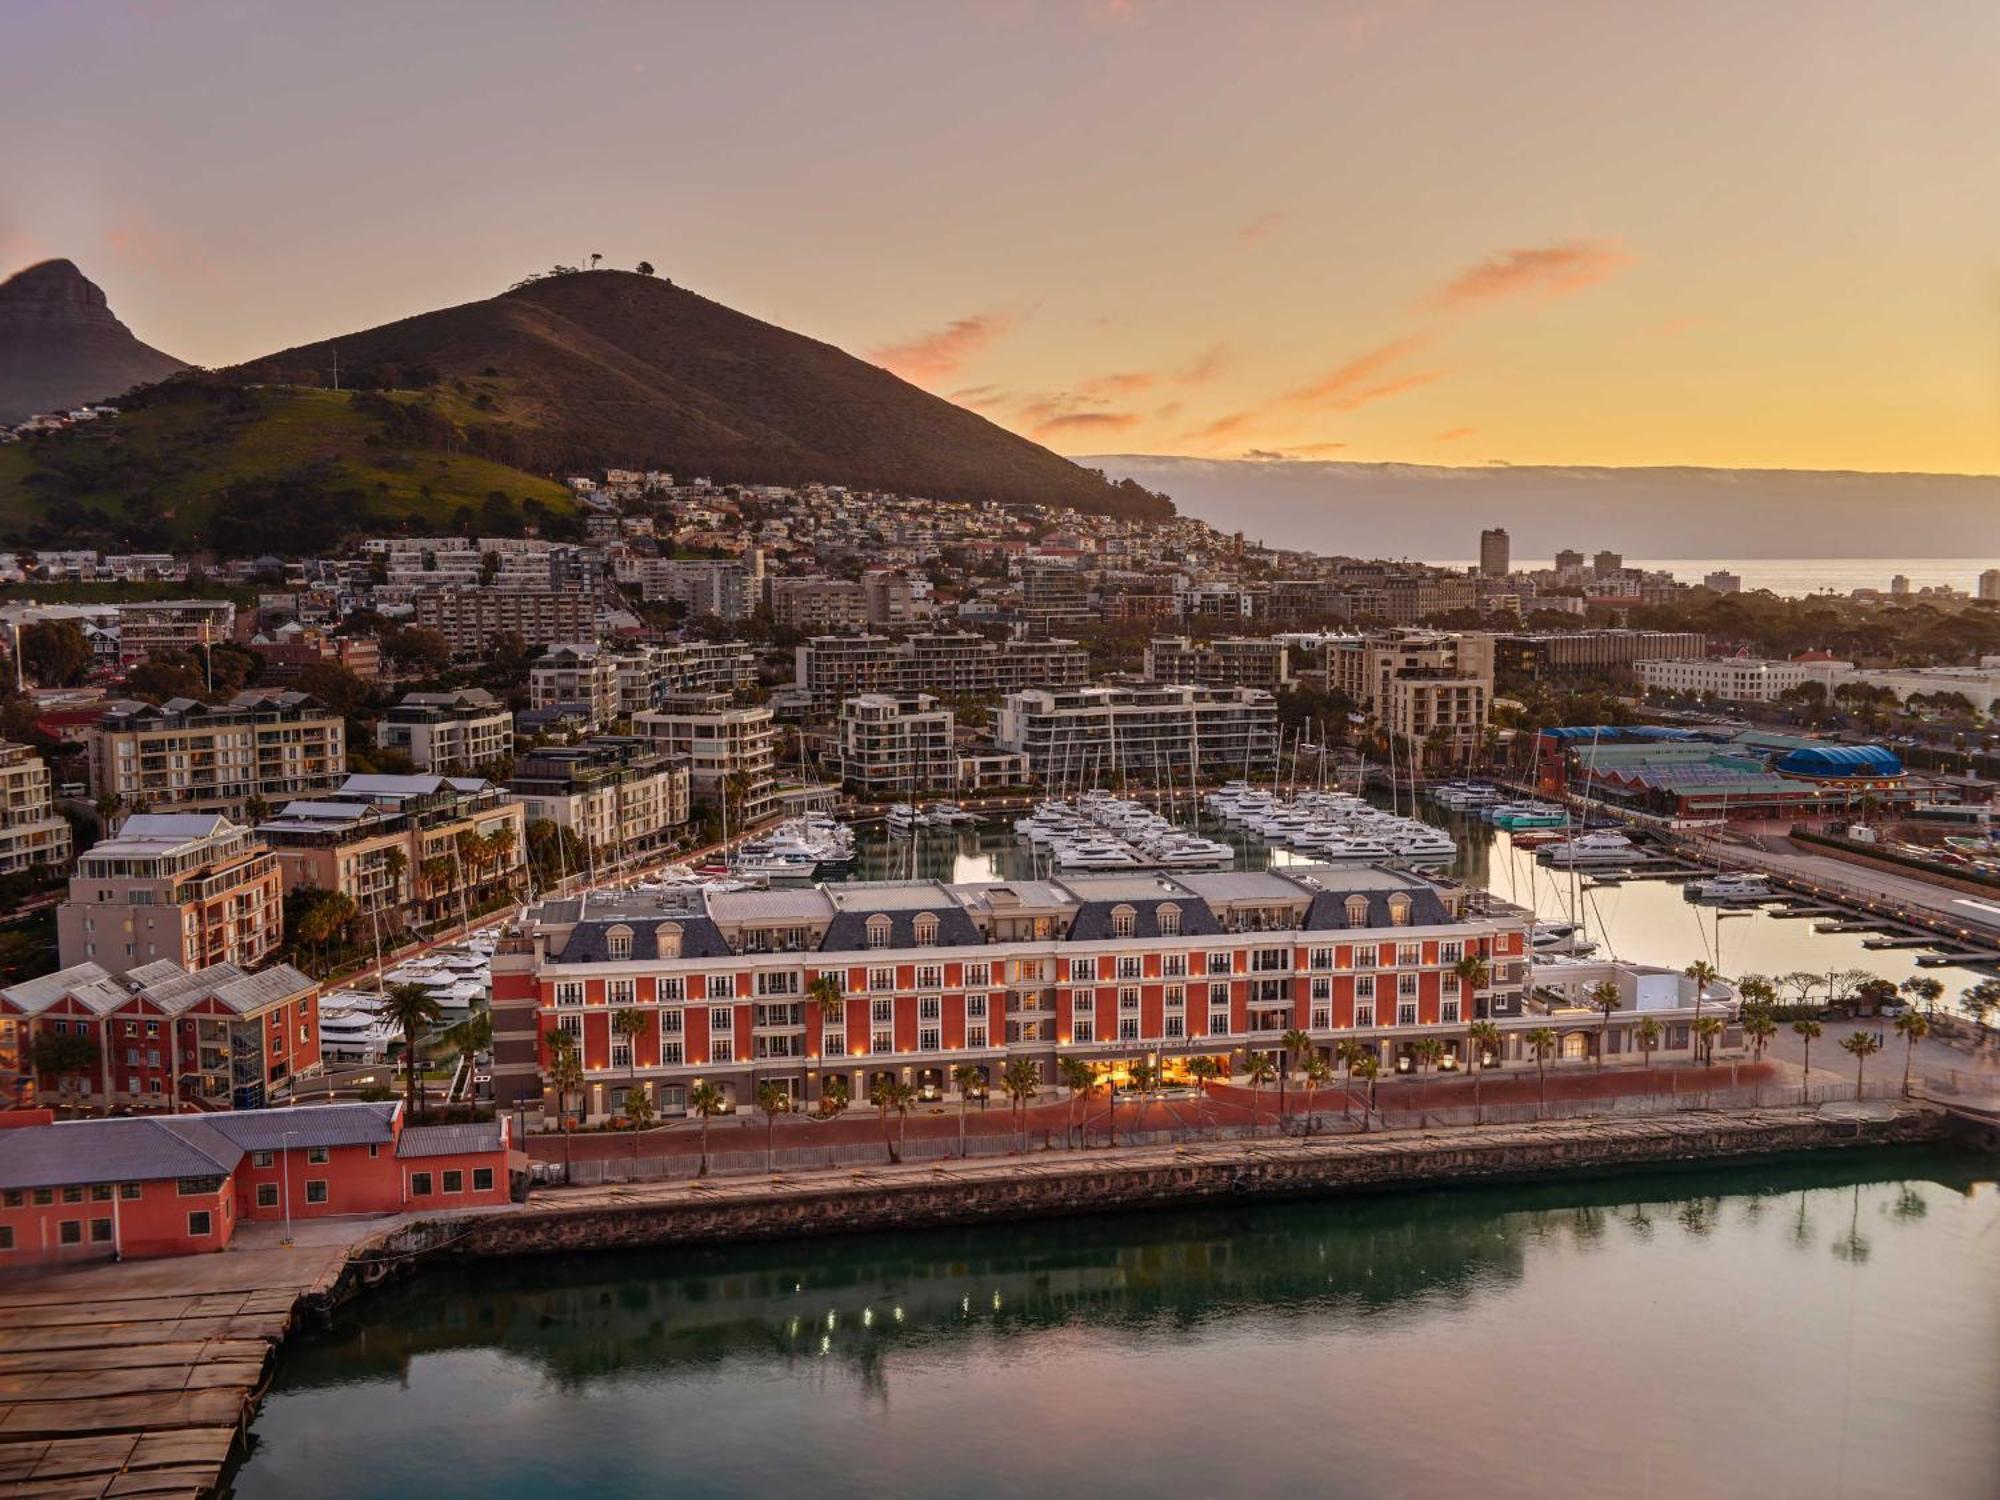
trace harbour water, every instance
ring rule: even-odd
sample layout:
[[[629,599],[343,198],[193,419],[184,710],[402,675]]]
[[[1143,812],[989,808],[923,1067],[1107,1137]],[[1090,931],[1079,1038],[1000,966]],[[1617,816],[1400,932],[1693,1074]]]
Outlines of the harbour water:
[[[1158,1496],[1541,1497],[1903,1497],[1990,1500],[2000,1489],[2000,1202],[1993,1158],[1875,1152],[1760,1165],[801,1243],[537,1261],[429,1273],[343,1310],[333,1331],[288,1349],[235,1486],[239,1500],[363,1494],[498,1500],[617,1496],[1077,1495],[1107,1489]]]
[[[1626,559],[1626,566],[1668,572],[1683,583],[1698,584],[1711,572],[1736,573],[1746,591],[1767,589],[1779,595],[1795,597],[1830,591],[1843,596],[1856,589],[1890,590],[1892,580],[1898,573],[1909,579],[1912,592],[1928,587],[1951,587],[1967,593],[1975,593],[1980,572],[2000,565],[2000,559],[1919,558],[1893,559],[1865,558]],[[1513,566],[1524,571],[1553,567],[1552,560],[1515,559]],[[1437,566],[1465,569],[1476,565],[1471,560],[1438,562]]]

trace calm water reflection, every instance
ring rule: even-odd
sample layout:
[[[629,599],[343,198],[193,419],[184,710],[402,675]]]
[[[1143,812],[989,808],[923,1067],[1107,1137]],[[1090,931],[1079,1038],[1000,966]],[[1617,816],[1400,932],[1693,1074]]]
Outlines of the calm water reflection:
[[[336,1331],[287,1355],[236,1487],[241,1497],[340,1495],[458,1496],[1069,1495],[1105,1489],[1160,1495],[1525,1496],[1994,1496],[2000,1487],[2000,1217],[1991,1159],[1880,1155],[1696,1172],[658,1255],[542,1261],[429,1276],[349,1308]]]

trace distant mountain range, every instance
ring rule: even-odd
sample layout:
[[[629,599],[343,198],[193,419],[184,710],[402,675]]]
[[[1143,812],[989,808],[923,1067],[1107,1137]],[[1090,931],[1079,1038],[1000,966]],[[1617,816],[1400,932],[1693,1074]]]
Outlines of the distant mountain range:
[[[159,380],[187,367],[185,363],[141,342],[111,311],[104,293],[67,259],[53,259],[29,267],[0,284],[0,423],[17,422],[38,413],[67,409],[120,394],[137,385]]]
[[[1560,548],[1616,550],[1634,558],[1993,557],[2000,552],[2000,476],[1680,467],[1626,468],[1494,465],[1474,468],[1316,461],[1219,460],[1119,453],[1077,461],[1173,494],[1181,511],[1252,539],[1342,556],[1475,559],[1482,527],[1506,526],[1515,559],[1548,559]]]

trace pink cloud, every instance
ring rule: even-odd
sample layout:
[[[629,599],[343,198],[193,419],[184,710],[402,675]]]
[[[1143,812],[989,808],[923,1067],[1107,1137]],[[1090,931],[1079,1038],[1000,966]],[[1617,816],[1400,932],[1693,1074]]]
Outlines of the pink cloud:
[[[1458,275],[1424,305],[1434,311],[1458,311],[1508,299],[1525,297],[1544,302],[1556,300],[1601,283],[1635,260],[1617,241],[1571,240],[1552,246],[1508,249],[1495,254]]]
[[[1355,357],[1314,383],[1286,394],[1281,400],[1287,405],[1346,412],[1441,379],[1443,370],[1421,371],[1380,379],[1396,365],[1427,347],[1430,342],[1428,335],[1413,335],[1375,348]]]
[[[1461,426],[1446,430],[1436,435],[1432,441],[1440,444],[1458,441],[1475,434],[1478,429],[1468,426]]]
[[[1072,412],[1051,417],[1034,428],[1036,437],[1045,437],[1080,431],[1119,431],[1135,425],[1141,420],[1137,414],[1120,412]]]
[[[868,358],[905,379],[921,385],[946,379],[957,373],[970,358],[1006,333],[1015,321],[1009,314],[983,313],[955,320],[946,327],[897,344],[886,345],[870,351]]]
[[[1221,345],[1216,345],[1204,351],[1186,366],[1174,372],[1172,379],[1177,383],[1184,385],[1199,385],[1208,383],[1222,373],[1228,366],[1229,358],[1226,348]]]
[[[1140,393],[1150,388],[1156,383],[1157,377],[1150,371],[1113,373],[1087,380],[1078,385],[1078,394],[1087,399],[1129,396]]]
[[[1284,220],[1284,213],[1277,211],[1267,211],[1251,219],[1238,228],[1235,238],[1240,249],[1250,249],[1262,244],[1278,231]]]

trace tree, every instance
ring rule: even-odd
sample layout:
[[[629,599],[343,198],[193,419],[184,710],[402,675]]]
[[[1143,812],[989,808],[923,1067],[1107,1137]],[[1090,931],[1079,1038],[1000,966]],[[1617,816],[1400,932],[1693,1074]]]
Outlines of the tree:
[[[655,269],[651,262],[642,259],[635,268],[637,273],[643,276],[651,276],[655,274]]]
[[[1752,1044],[1753,1061],[1761,1062],[1770,1039],[1776,1034],[1777,1021],[1763,1010],[1746,1008],[1742,1016],[1742,1027]]]
[[[635,1162],[640,1158],[640,1133],[651,1127],[657,1117],[652,1100],[643,1085],[628,1090],[625,1101],[625,1113],[630,1124],[633,1138],[633,1154]]]
[[[1056,1060],[1058,1082],[1068,1090],[1065,1118],[1065,1146],[1069,1147],[1076,1118],[1078,1102],[1095,1089],[1096,1073],[1079,1058],[1065,1055]],[[1087,1147],[1087,1108],[1083,1120],[1083,1141]]]
[[[830,1118],[837,1116],[847,1109],[851,1101],[849,1085],[844,1077],[832,1076],[823,1080],[819,1112],[823,1117]]]
[[[1591,986],[1588,991],[1588,997],[1592,1008],[1600,1012],[1603,1018],[1597,1035],[1596,1056],[1596,1068],[1601,1072],[1605,1059],[1608,1037],[1609,1022],[1613,1014],[1623,1006],[1622,996],[1616,980],[1608,978]]]
[[[1918,975],[1905,980],[1900,987],[1903,993],[1924,1006],[1927,1011],[1934,1013],[1936,1005],[1945,993],[1945,986],[1942,981],[1927,975]]]
[[[971,1096],[974,1091],[984,1087],[986,1080],[984,1072],[974,1064],[962,1063],[954,1067],[952,1074],[954,1084],[958,1091],[960,1100],[959,1129],[960,1157],[964,1158],[968,1155],[967,1144],[967,1114]]]
[[[1905,1098],[1911,1097],[1911,1076],[1915,1045],[1930,1034],[1931,1024],[1928,1016],[1919,1010],[1909,1009],[1893,1020],[1894,1029],[1906,1040],[1906,1065],[1903,1077],[1902,1092]]]
[[[1961,996],[1961,1004],[1979,1029],[1979,1046],[1984,1051],[1988,1041],[1988,1018],[1996,1007],[2000,1007],[2000,981],[1990,979],[1979,982],[1966,989]]]
[[[1683,974],[1694,982],[1694,1026],[1698,1030],[1702,1018],[1701,1011],[1707,989],[1722,977],[1716,966],[1704,960],[1696,960],[1685,966]]]
[[[1559,1040],[1556,1032],[1551,1027],[1541,1026],[1529,1030],[1525,1035],[1524,1040],[1532,1052],[1537,1066],[1539,1092],[1538,1119],[1545,1112],[1547,1099],[1546,1088],[1546,1066],[1549,1058],[1557,1048]]]
[[[1350,1079],[1355,1074],[1359,1074],[1367,1085],[1368,1092],[1364,1110],[1364,1131],[1369,1129],[1376,1107],[1376,1083],[1380,1070],[1380,1061],[1372,1050],[1363,1052],[1354,1062],[1350,1071]]]
[[[702,1164],[696,1168],[696,1176],[708,1177],[708,1123],[731,1105],[718,1086],[709,1082],[701,1082],[688,1091],[688,1106],[702,1123]]]
[[[1760,974],[1746,974],[1737,981],[1738,995],[1747,1007],[1751,1005],[1767,1008],[1776,1004],[1778,998],[1777,983],[1768,976]]]
[[[1428,1101],[1428,1087],[1427,1076],[1439,1066],[1447,1051],[1446,1043],[1440,1037],[1427,1036],[1417,1039],[1411,1049],[1418,1061],[1420,1078],[1424,1078],[1422,1097],[1426,1108]]]
[[[1002,1073],[1002,1087],[1009,1097],[1010,1104],[1017,1117],[1019,1137],[1019,1150],[1026,1151],[1026,1109],[1039,1092],[1040,1084],[1039,1069],[1030,1058],[1014,1058],[1007,1063]]]
[[[1775,983],[1794,994],[1793,1005],[1803,1006],[1809,1001],[1812,991],[1820,987],[1825,977],[1813,971],[1793,970],[1779,977]]]
[[[1285,1105],[1285,1093],[1286,1081],[1296,1060],[1312,1054],[1313,1044],[1310,1036],[1304,1029],[1294,1026],[1285,1031],[1280,1040],[1282,1051],[1282,1064],[1280,1074],[1280,1095],[1278,1112],[1281,1131],[1286,1112]]]
[[[78,1079],[86,1078],[97,1066],[100,1054],[99,1044],[92,1037],[80,1034],[62,1034],[38,1029],[30,1046],[31,1063],[36,1075],[54,1077],[59,1095],[67,1097]]]
[[[1369,1046],[1351,1038],[1342,1038],[1335,1046],[1335,1057],[1345,1074],[1343,1092],[1343,1116],[1351,1119],[1352,1086],[1354,1073],[1362,1058],[1372,1054]]]
[[[1498,1058],[1502,1044],[1502,1035],[1496,1024],[1490,1020],[1482,1019],[1473,1023],[1468,1032],[1468,1048],[1473,1075],[1475,1104],[1475,1125],[1483,1124],[1483,1109],[1481,1096],[1485,1054],[1489,1052]]]
[[[93,661],[92,649],[80,626],[72,620],[42,620],[23,626],[19,635],[22,665],[27,676],[41,687],[74,687],[85,681]]]
[[[477,1054],[489,1050],[492,1044],[491,1010],[479,1010],[469,1014],[466,1019],[448,1028],[437,1036],[444,1053],[457,1057],[460,1071],[468,1071]]]
[[[1803,1048],[1802,1083],[1805,1087],[1810,1088],[1810,1048],[1813,1041],[1821,1037],[1824,1029],[1822,1023],[1810,1017],[1802,1017],[1791,1022],[1791,1030],[1802,1039]]]
[[[1880,1050],[1882,1042],[1873,1032],[1857,1031],[1842,1039],[1840,1046],[1856,1059],[1856,1100],[1860,1100],[1862,1096],[1866,1059]]]
[[[565,1180],[568,1179],[571,1162],[571,1117],[566,1106],[568,1097],[573,1092],[581,1093],[585,1080],[580,1051],[575,1037],[560,1028],[552,1028],[544,1035],[550,1051],[546,1071],[547,1082],[555,1088],[558,1118],[564,1136]]]
[[[1636,1028],[1636,1034],[1642,1053],[1645,1069],[1649,1076],[1649,1093],[1651,1088],[1650,1077],[1652,1069],[1652,1056],[1659,1043],[1664,1028],[1656,1017],[1646,1016],[1641,1018]]]
[[[407,1107],[412,1118],[422,1115],[422,1064],[424,1039],[442,1018],[441,1004],[431,992],[420,985],[404,983],[389,986],[384,993],[379,1010],[380,1018],[402,1033],[404,1048]]]
[[[626,1043],[628,1056],[628,1082],[636,1078],[636,1039],[655,1023],[649,1013],[634,1007],[623,1007],[613,1013],[610,1024],[612,1033]]]
[[[1467,1017],[1479,1017],[1476,994],[1490,983],[1490,968],[1485,957],[1475,952],[1467,952],[1453,965],[1453,973],[1460,983],[1462,1000],[1461,1015]]]
[[[1245,1071],[1251,1085],[1252,1101],[1251,1136],[1256,1137],[1260,1121],[1260,1088],[1276,1076],[1277,1071],[1268,1054],[1259,1052],[1249,1055]]]
[[[878,1108],[890,1164],[898,1164],[902,1158],[898,1142],[890,1136],[889,1121],[892,1111],[903,1117],[906,1131],[907,1110],[914,1097],[914,1089],[893,1078],[885,1076],[877,1080],[870,1092],[870,1102]]]
[[[804,1001],[809,1027],[808,1045],[810,1056],[819,1056],[828,1017],[841,1015],[843,1011],[843,992],[839,975],[832,971],[821,971],[806,987]]]
[[[1324,1056],[1315,1050],[1308,1054],[1303,1070],[1309,1085],[1309,1098],[1316,1100],[1317,1092],[1324,1088],[1332,1076],[1332,1066]],[[1317,1129],[1318,1121],[1315,1103],[1308,1102],[1308,1129]]]
[[[758,1085],[756,1091],[756,1103],[765,1116],[766,1134],[766,1173],[774,1172],[774,1134],[776,1117],[780,1113],[789,1112],[791,1105],[790,1091],[776,1081],[766,1080]]]

